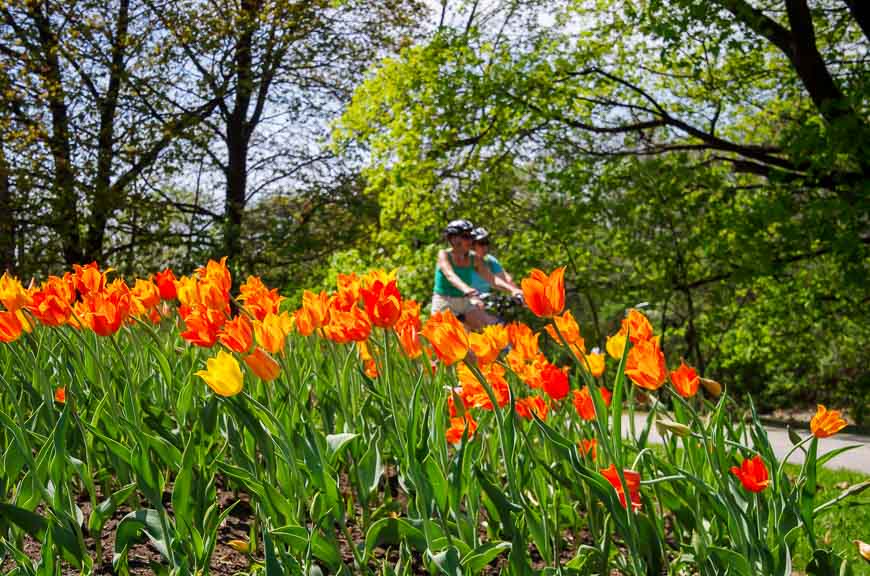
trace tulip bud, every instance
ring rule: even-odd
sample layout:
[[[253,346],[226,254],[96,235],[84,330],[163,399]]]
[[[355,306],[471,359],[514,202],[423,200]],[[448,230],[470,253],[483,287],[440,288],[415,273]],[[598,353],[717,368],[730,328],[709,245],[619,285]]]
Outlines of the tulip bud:
[[[227,542],[228,547],[229,546],[238,552],[245,554],[250,554],[250,544],[248,541],[235,539]]]
[[[716,381],[710,379],[704,378],[700,378],[700,383],[708,393],[712,396],[717,397],[721,395],[722,389],[721,384]]]
[[[660,433],[663,434],[667,431],[677,436],[684,437],[691,435],[691,429],[685,425],[672,420],[667,419],[657,418],[656,422],[656,426]]]

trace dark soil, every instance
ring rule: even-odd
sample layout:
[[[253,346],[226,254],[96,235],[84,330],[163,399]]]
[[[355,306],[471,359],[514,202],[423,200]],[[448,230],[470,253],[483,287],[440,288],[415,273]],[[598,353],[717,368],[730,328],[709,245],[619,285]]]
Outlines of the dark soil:
[[[226,544],[232,540],[248,540],[250,524],[253,514],[248,495],[221,488],[218,481],[219,506],[223,509],[238,501],[219,530],[218,542],[211,560],[211,574],[215,576],[228,576],[247,571],[252,561],[263,562],[263,550],[259,549],[249,558]],[[115,533],[118,524],[132,509],[128,507],[119,507],[98,536],[101,543],[101,557],[95,564],[94,574],[102,576],[116,574],[112,567]],[[128,555],[128,564],[131,575],[152,575],[151,563],[163,563],[162,557],[147,541],[131,548]],[[355,518],[349,518],[347,524],[353,543],[349,543],[340,530],[336,528],[337,539],[344,562],[349,566],[354,566],[354,559],[351,546],[359,545],[366,538]],[[589,532],[582,530],[577,532],[566,531],[563,536],[559,557],[563,564],[573,558],[579,544],[593,544]],[[395,470],[387,467],[381,493],[384,497],[393,499],[402,515],[407,509],[407,497],[399,488]],[[393,565],[399,560],[398,550],[376,548],[370,566],[375,573],[379,570],[378,564],[385,559]],[[30,558],[39,561],[41,544],[26,535],[23,544],[23,550]],[[503,554],[497,558],[484,570],[483,574],[498,574],[507,562],[507,555]],[[429,573],[423,560],[418,553],[411,557],[411,566],[414,574],[424,575]],[[530,543],[528,553],[533,566],[538,569],[547,566],[534,545]],[[85,540],[90,556],[96,560],[96,535],[85,534]],[[85,526],[91,510],[90,503],[85,497],[78,502],[85,518]],[[5,574],[16,565],[9,558],[0,565],[0,573]],[[79,574],[78,570],[65,564],[62,571],[63,576],[73,576]],[[170,492],[164,494],[164,503],[171,516]],[[482,525],[479,529],[482,542],[487,539],[486,529]],[[348,489],[342,477],[340,484],[343,492]],[[357,506],[357,518],[361,517],[361,512]],[[140,506],[145,509],[148,505],[143,501]]]

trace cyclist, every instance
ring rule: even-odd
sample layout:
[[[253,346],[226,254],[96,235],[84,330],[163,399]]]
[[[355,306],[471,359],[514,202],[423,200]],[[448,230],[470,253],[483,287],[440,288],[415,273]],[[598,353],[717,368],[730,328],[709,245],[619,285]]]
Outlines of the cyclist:
[[[472,330],[477,330],[494,323],[498,320],[484,310],[484,303],[480,298],[480,292],[471,286],[472,272],[476,272],[493,287],[515,294],[515,288],[494,275],[471,250],[473,225],[467,220],[461,219],[452,221],[445,228],[444,235],[451,248],[439,250],[435,273],[435,278],[431,311],[436,312],[448,309],[459,318]]]
[[[472,232],[472,251],[482,260],[484,264],[494,275],[498,277],[511,288],[511,294],[516,295],[522,293],[521,289],[515,285],[510,274],[506,271],[494,255],[489,253],[490,239],[488,231],[482,227],[475,227]],[[471,286],[476,289],[482,294],[490,293],[493,286],[475,271],[472,271],[472,279]]]

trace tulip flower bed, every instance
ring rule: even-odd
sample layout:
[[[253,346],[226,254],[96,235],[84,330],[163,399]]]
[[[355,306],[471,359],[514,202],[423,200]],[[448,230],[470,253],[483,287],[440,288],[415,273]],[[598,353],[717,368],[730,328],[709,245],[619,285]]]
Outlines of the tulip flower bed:
[[[859,483],[824,501],[817,501],[817,469],[837,453],[824,450],[825,439],[846,425],[836,412],[820,407],[809,436],[794,438],[794,450],[806,452],[806,464],[789,476],[775,456],[754,411],[744,420],[717,382],[702,379],[685,363],[669,372],[654,328],[641,312],[629,309],[619,331],[605,342],[606,355],[588,347],[564,301],[563,270],[533,273],[521,283],[528,306],[539,318],[538,325],[511,324],[469,334],[448,311],[422,321],[418,304],[402,298],[392,273],[341,276],[334,294],[306,292],[301,309],[281,312],[281,296],[252,276],[231,295],[232,280],[224,262],[210,262],[191,276],[177,278],[168,270],[130,285],[91,264],[27,289],[6,274],[0,281],[0,564],[8,574],[402,574],[553,573],[576,574],[790,574],[795,569],[817,574],[839,573],[843,550],[827,550],[816,536],[817,517],[846,504],[869,483]],[[632,412],[641,400],[650,411],[645,425],[622,430],[622,412]],[[810,566],[791,565],[798,545],[815,550]],[[540,338],[551,338],[561,349],[561,360],[540,353]],[[652,450],[646,439],[653,424],[664,433],[665,445]]]

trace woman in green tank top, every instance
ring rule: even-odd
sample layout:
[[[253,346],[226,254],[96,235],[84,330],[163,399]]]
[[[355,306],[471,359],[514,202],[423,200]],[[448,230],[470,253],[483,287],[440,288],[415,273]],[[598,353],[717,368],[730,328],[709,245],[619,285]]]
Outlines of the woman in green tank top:
[[[450,222],[445,230],[445,236],[451,248],[439,250],[436,268],[431,313],[448,309],[459,318],[461,315],[463,322],[474,331],[496,322],[496,318],[485,311],[483,302],[479,297],[479,292],[471,286],[472,280],[472,271],[476,272],[492,285],[503,290],[512,291],[511,287],[507,286],[497,278],[492,273],[471,250],[473,225],[468,220],[455,220]]]

